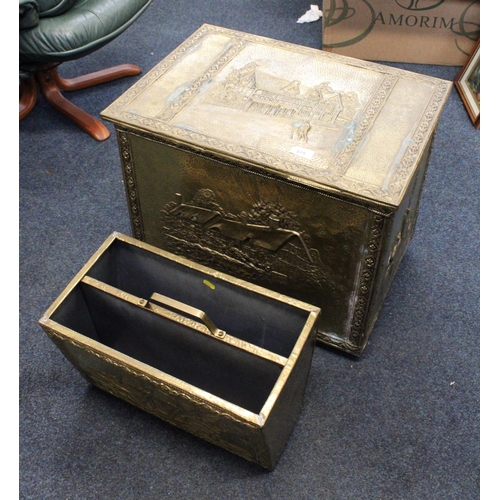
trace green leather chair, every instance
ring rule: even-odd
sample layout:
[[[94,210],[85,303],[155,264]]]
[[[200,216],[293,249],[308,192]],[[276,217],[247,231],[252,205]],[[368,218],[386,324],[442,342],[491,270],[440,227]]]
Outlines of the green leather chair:
[[[97,50],[113,40],[132,24],[144,11],[152,0],[19,0],[20,14],[19,45],[20,67],[20,121],[35,107],[39,88],[49,104],[98,141],[106,140],[111,133],[101,122],[73,104],[62,95],[61,90],[68,91],[77,90],[123,77],[140,74],[142,70],[136,65],[124,64],[71,79],[62,78],[58,73],[57,66],[63,62],[80,58]]]

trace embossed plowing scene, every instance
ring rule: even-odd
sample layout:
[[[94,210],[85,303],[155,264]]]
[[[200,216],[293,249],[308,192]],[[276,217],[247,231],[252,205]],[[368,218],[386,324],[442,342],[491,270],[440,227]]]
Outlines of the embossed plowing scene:
[[[169,250],[180,251],[194,259],[210,265],[223,263],[224,267],[223,271],[237,273],[245,279],[287,285],[300,282],[302,289],[335,288],[335,281],[328,268],[322,262],[318,251],[310,246],[310,237],[302,230],[295,214],[287,210],[279,203],[259,201],[253,205],[251,211],[243,211],[237,214],[227,213],[217,200],[213,191],[209,189],[200,189],[192,199],[184,201],[181,194],[177,194],[177,199],[167,203],[162,211],[163,231]]]

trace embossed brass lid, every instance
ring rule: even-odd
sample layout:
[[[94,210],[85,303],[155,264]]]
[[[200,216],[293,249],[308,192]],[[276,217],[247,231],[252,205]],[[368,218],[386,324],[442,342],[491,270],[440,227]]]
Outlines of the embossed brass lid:
[[[169,140],[238,159],[286,178],[334,192],[343,191],[388,205],[398,206],[414,171],[432,135],[451,87],[451,82],[378,64],[345,57],[335,54],[209,25],[204,25],[102,113],[103,118],[135,130],[151,133]]]

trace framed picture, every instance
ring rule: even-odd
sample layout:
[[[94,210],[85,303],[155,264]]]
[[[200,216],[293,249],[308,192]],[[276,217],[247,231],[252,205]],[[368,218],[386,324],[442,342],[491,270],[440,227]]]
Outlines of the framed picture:
[[[473,123],[476,128],[479,128],[480,124],[480,43],[478,39],[477,44],[459,74],[455,82],[456,87],[465,105]]]

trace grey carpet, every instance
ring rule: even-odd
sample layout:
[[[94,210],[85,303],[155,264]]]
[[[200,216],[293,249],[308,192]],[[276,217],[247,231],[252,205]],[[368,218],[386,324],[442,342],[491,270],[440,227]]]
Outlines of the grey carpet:
[[[41,99],[34,110],[20,125],[19,221],[20,235],[20,333],[19,337],[20,499],[210,499],[469,500],[479,498],[479,134],[473,127],[455,88],[447,103],[439,125],[422,199],[415,236],[396,276],[364,354],[359,360],[328,348],[316,348],[301,415],[277,467],[272,473],[177,429],[89,385],[59,352],[36,322],[78,270],[113,230],[131,234],[115,135],[99,144],[60,116]],[[130,61],[148,71],[205,22],[321,49],[321,23],[296,24],[296,19],[309,8],[309,2],[271,0],[264,2],[218,0],[201,2],[155,0],[142,17],[119,38],[93,55],[61,66],[61,74],[68,77]],[[74,103],[96,116],[140,77],[132,77],[68,95]],[[401,68],[452,80],[458,75],[459,67],[398,64]]]

